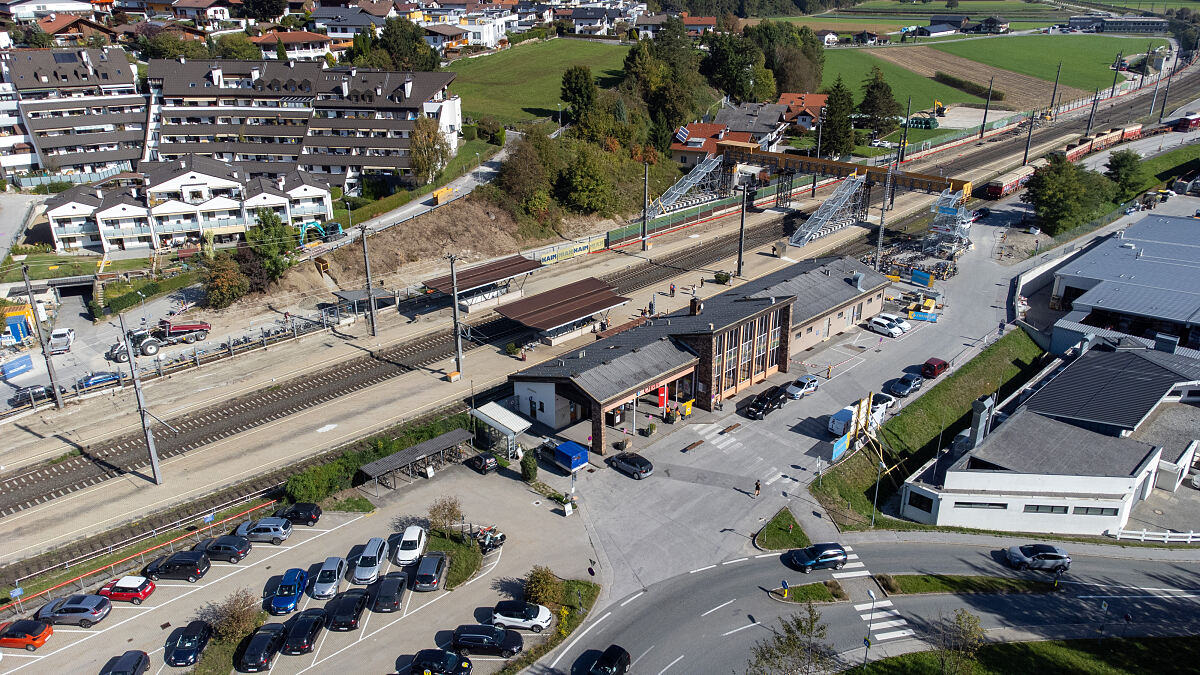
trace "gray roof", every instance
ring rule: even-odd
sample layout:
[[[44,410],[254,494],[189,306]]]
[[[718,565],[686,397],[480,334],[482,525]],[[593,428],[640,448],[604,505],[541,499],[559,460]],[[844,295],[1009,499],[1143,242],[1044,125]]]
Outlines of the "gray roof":
[[[730,131],[739,132],[749,132],[756,135],[766,135],[776,130],[779,124],[784,123],[788,106],[783,104],[757,103],[744,103],[735,108],[723,108],[715,115],[714,123],[727,125]]]
[[[933,24],[920,28],[930,33],[934,33],[951,31],[958,32],[959,26],[943,23],[939,24]]]
[[[1025,407],[1031,411],[1066,421],[1101,424],[1126,429],[1136,429],[1163,399],[1178,383],[1200,381],[1200,361],[1183,356],[1144,348],[1122,348],[1114,350],[1104,347],[1096,347],[1085,352],[1072,362],[1025,403]]]
[[[1087,312],[1073,312],[1055,322],[1054,329],[1060,329],[1077,333],[1081,335],[1091,335],[1112,340],[1131,341],[1139,343],[1143,346],[1154,347],[1154,340],[1138,336],[1130,335],[1114,330],[1106,329],[1085,324],[1073,319],[1086,318]],[[1180,346],[1176,350],[1176,354],[1195,359],[1200,359],[1200,350]]]
[[[366,28],[372,25],[381,28],[386,20],[368,13],[357,7],[319,7],[312,12],[311,20],[314,25],[321,26],[353,26]]]
[[[168,181],[181,174],[195,172],[218,178],[223,178],[241,183],[245,182],[248,175],[231,164],[212,158],[189,154],[178,160],[162,162],[141,162],[138,169],[143,172],[149,185],[154,186]]]
[[[1119,477],[1133,476],[1151,455],[1159,452],[1154,446],[1125,438],[1106,436],[1048,418],[1022,408],[984,438],[980,445],[965,455],[952,466],[951,471],[1004,471],[1026,474]]]
[[[123,51],[119,49],[76,49],[21,49],[10,51],[8,79],[18,91],[26,90],[88,86],[96,87],[134,84],[136,77],[136,70],[126,59]],[[43,75],[48,80],[42,83]]]
[[[846,303],[865,292],[885,287],[890,283],[888,279],[860,261],[850,257],[831,256],[803,261],[749,282],[741,287],[752,297],[760,298],[792,296],[796,298],[792,312],[792,325],[799,325],[830,310]],[[863,273],[861,284],[864,291],[859,291],[853,278],[854,273]]]
[[[662,25],[672,16],[668,14],[640,14],[635,21],[636,26]]]

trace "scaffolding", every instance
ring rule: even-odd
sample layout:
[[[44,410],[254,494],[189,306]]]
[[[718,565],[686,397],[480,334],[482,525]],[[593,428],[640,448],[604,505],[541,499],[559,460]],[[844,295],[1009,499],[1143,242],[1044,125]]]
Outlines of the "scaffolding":
[[[934,214],[934,220],[923,242],[923,253],[933,256],[952,259],[969,245],[971,220],[968,210],[961,205],[964,196],[962,191],[956,191],[948,188],[942,191],[930,209]]]
[[[720,156],[711,156],[696,165],[657,199],[651,203],[648,212],[648,218],[652,219],[667,212],[692,205],[688,203],[677,204],[686,194],[695,188],[699,188],[698,193],[712,193],[716,191],[720,173],[713,174],[721,166],[722,160]]]
[[[865,219],[869,192],[865,175],[851,175],[841,182],[833,194],[823,202],[805,224],[792,235],[790,242],[792,246],[802,246],[812,241]]]

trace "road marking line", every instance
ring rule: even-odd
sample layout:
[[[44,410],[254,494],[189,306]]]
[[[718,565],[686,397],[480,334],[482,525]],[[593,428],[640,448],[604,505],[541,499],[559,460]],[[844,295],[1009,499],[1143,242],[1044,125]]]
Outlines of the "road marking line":
[[[748,557],[745,557],[728,561],[720,563],[723,565],[727,565],[745,561],[749,559]]]
[[[843,548],[845,552],[849,553],[853,552],[854,549],[850,546],[844,546]]]
[[[765,485],[769,486],[783,477],[783,473],[779,473],[765,483]],[[771,472],[778,471],[773,466]]]
[[[730,631],[723,633],[722,636],[724,637],[755,626],[761,625],[760,622],[755,622]]]
[[[550,664],[550,668],[554,669],[566,653],[570,652],[573,647],[590,631],[611,615],[611,612],[607,612],[582,631],[579,634],[575,639],[571,641],[565,649],[561,651],[554,661]]]
[[[858,571],[849,572],[833,573],[832,577],[836,579],[847,578],[852,578],[865,576],[869,576],[871,573],[867,570],[856,570]]]
[[[865,563],[861,562],[851,562],[844,565],[843,567],[848,569],[861,568],[865,567]]]
[[[690,570],[688,574],[691,574],[715,568],[716,564],[696,569]]]
[[[732,599],[707,611],[699,616],[704,617],[732,603],[737,599]]]
[[[1075,596],[1081,599],[1123,599],[1146,598],[1193,598],[1200,597],[1200,594],[1145,594],[1143,595],[1097,595]]]
[[[714,442],[713,445],[719,449],[722,449],[735,442],[735,439],[731,437],[726,437],[722,439]]]
[[[849,554],[847,557],[848,560],[858,560],[859,556],[856,554]]]
[[[877,611],[873,613],[860,614],[860,618],[864,621],[871,621],[888,617],[896,617],[900,616],[900,612],[896,610],[885,610],[881,611]]]
[[[632,661],[630,665],[631,668],[637,665],[637,663],[653,649],[655,645],[651,645],[650,647],[645,650],[642,654]]]
[[[682,654],[674,660],[660,671],[659,671],[658,675],[662,675],[664,673],[670,668],[684,658]]]
[[[618,606],[623,607],[644,594],[646,591],[641,591],[627,599]]]
[[[93,633],[94,631],[82,629],[67,629],[59,628],[54,630],[54,633]]]
[[[876,640],[884,640],[914,635],[915,631],[910,629],[901,630],[884,633],[880,633],[875,635]]]
[[[873,603],[863,603],[854,605],[854,609],[857,611],[864,611],[871,610],[872,607],[879,608],[889,607],[893,606],[893,602],[889,600],[884,600]]]
[[[908,624],[905,619],[898,619],[896,620],[874,622],[871,627],[872,631],[895,627]]]
[[[753,557],[759,559],[769,557],[781,556],[783,552],[777,552],[773,553],[760,554]]]

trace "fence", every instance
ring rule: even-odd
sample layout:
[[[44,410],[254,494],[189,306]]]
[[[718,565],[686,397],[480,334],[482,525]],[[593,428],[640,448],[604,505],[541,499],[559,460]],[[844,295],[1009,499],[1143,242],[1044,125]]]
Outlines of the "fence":
[[[26,188],[49,184],[55,182],[68,182],[77,184],[86,183],[107,179],[123,171],[129,171],[130,167],[127,162],[122,165],[109,168],[99,172],[60,174],[51,174],[34,176],[26,175],[15,176],[12,181],[20,187]]]
[[[1183,532],[1151,531],[1143,530],[1132,530],[1118,529],[1114,535],[1110,531],[1109,535],[1119,540],[1124,539],[1135,540],[1143,542],[1184,543],[1200,543],[1200,532],[1193,531]]]

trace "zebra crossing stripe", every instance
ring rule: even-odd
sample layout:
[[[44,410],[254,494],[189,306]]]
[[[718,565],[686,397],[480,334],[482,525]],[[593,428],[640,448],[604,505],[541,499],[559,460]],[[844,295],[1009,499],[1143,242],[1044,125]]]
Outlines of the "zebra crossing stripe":
[[[895,610],[885,610],[881,611],[877,611],[873,613],[860,614],[860,618],[864,621],[873,621],[878,619],[882,619],[890,617],[899,617],[900,615],[899,611]]]
[[[889,600],[884,600],[873,603],[863,603],[854,605],[854,609],[857,611],[864,611],[871,610],[872,607],[879,608],[889,607],[893,606],[893,602]]]
[[[879,633],[874,636],[879,641],[914,635],[914,630],[908,629],[904,630],[901,630],[884,633]]]
[[[905,625],[908,623],[903,619],[898,619],[896,620],[874,622],[872,626],[872,631],[880,630]]]
[[[836,579],[847,578],[853,578],[867,576],[871,574],[869,570],[858,570],[851,572],[837,572],[832,574],[832,577]]]

